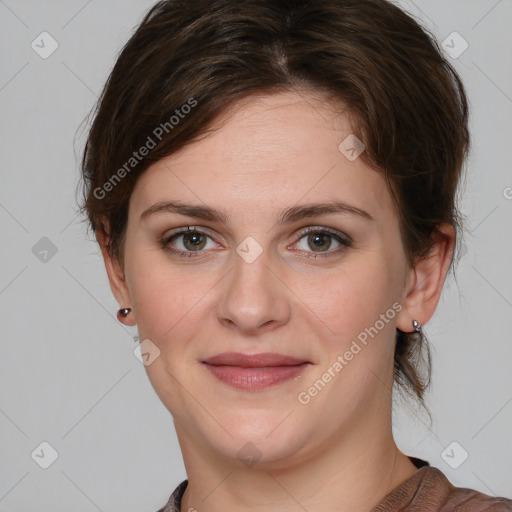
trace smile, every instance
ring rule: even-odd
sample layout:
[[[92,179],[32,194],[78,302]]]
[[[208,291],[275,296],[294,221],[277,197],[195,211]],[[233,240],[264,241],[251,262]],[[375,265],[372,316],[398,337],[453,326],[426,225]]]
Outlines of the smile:
[[[271,353],[248,355],[237,353],[223,353],[202,362],[214,377],[232,387],[252,391],[259,391],[283,383],[300,375],[311,363],[297,358]]]

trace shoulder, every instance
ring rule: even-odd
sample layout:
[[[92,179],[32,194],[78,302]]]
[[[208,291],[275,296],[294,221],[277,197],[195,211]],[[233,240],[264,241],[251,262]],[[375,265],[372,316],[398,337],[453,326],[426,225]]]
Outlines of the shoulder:
[[[181,500],[185,490],[188,484],[188,479],[181,482],[176,488],[171,495],[166,505],[156,512],[180,512],[181,508]]]
[[[492,497],[472,489],[457,487],[451,484],[443,473],[435,467],[427,466],[421,468],[384,498],[384,500],[371,512],[393,512],[397,511],[412,512],[512,512],[512,500],[502,497]]]
[[[451,510],[465,512],[512,512],[512,500],[504,497],[493,497],[472,489],[457,487],[450,484],[450,490],[446,497],[446,502],[444,510]],[[435,468],[431,468],[439,472],[445,478],[440,471]]]

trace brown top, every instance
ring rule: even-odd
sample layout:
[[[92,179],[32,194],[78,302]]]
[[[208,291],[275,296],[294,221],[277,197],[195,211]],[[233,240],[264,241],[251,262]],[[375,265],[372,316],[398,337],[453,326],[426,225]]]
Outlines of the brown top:
[[[392,491],[370,512],[512,512],[512,500],[499,497],[492,497],[471,489],[454,487],[439,469],[429,466],[428,462],[410,457],[411,461],[419,468],[415,473]],[[185,480],[175,489],[165,507],[157,512],[187,512],[180,510],[181,499],[188,484],[188,480]]]

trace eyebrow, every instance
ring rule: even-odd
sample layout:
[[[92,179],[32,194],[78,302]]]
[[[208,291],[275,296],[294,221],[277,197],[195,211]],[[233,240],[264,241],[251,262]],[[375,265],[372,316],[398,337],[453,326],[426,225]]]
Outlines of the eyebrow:
[[[374,219],[369,213],[361,209],[342,202],[334,201],[329,202],[316,203],[290,207],[281,212],[275,224],[279,225],[296,222],[302,219],[316,217],[327,214],[347,214],[359,216],[367,220],[373,221]],[[211,221],[220,221],[227,225],[231,216],[224,210],[219,210],[207,206],[190,204],[179,201],[167,201],[156,203],[143,212],[140,217],[141,221],[156,213],[174,213],[190,217]]]

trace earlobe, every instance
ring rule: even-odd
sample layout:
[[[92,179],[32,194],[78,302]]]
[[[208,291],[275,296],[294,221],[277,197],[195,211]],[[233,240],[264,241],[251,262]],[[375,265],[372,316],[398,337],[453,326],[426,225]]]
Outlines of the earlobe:
[[[428,322],[433,315],[439,301],[445,280],[452,260],[455,243],[455,232],[454,227],[448,224],[441,224],[432,236],[433,244],[428,255],[418,260],[414,267],[410,269],[410,277],[402,304],[403,308],[397,319],[397,328],[405,332],[410,332],[414,330],[413,324],[414,320],[423,325]]]
[[[117,311],[117,317],[120,322],[126,325],[135,325],[135,321],[131,307],[131,300],[124,273],[123,269],[119,261],[114,257],[109,249],[108,244],[109,238],[108,231],[105,227],[105,223],[97,229],[96,236],[102,253],[107,275],[112,292],[121,308]]]

